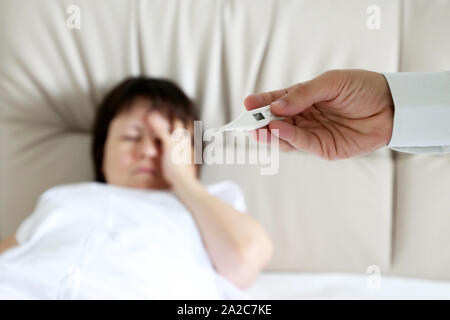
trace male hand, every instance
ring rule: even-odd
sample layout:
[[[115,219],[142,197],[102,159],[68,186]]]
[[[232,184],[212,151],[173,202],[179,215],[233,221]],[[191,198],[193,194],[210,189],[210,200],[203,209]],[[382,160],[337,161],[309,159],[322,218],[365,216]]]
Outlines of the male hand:
[[[260,128],[255,132],[255,136],[258,141],[265,143],[270,140],[270,134],[277,134],[273,129],[278,129],[280,148],[285,151],[302,150],[329,160],[342,159],[371,152],[389,144],[392,135],[394,108],[392,97],[387,81],[382,74],[363,70],[330,70],[311,80],[303,83],[294,85],[286,89],[250,95],[244,101],[245,107],[250,110],[271,104],[271,110],[274,115],[287,117],[285,119],[272,121],[266,128],[271,132],[266,136],[268,140],[262,139],[265,135],[259,135]]]

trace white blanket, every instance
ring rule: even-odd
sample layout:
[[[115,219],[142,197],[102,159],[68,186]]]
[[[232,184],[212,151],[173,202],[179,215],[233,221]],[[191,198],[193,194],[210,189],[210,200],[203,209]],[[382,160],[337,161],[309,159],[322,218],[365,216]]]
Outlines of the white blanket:
[[[270,272],[266,272],[261,274],[255,283],[246,292],[254,299],[329,299],[356,299],[360,300],[364,299],[450,299],[450,282],[393,276],[389,276],[381,274],[377,280],[374,275],[368,274],[330,273]]]
[[[22,223],[17,232],[18,246],[0,255],[0,299],[202,299],[245,298],[245,294],[215,272],[202,241],[200,234],[191,215],[171,192],[132,189],[92,182],[88,182],[55,187],[48,190],[41,196],[34,212]],[[225,181],[208,187],[209,192],[223,199],[240,211],[245,212],[245,202],[240,189],[231,182]]]

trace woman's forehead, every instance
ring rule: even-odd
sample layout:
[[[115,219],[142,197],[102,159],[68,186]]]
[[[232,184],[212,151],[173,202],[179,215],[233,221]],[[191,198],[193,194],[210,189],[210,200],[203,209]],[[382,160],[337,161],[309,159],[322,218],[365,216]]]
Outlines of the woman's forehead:
[[[131,107],[128,111],[122,114],[124,120],[130,122],[144,122],[146,117],[151,113],[150,108],[140,105],[136,105]]]
[[[116,116],[114,120],[113,120],[115,127],[130,127],[130,126],[138,128],[143,128],[145,124],[145,120],[149,113],[149,111],[142,108],[133,108],[125,112],[123,112]]]
[[[155,110],[151,110],[148,104],[147,105],[143,104],[133,104],[133,106],[128,110],[116,116],[114,120],[114,126],[119,129],[129,129],[129,128],[138,130],[149,129],[149,126],[147,122],[148,116],[152,113],[159,112]]]

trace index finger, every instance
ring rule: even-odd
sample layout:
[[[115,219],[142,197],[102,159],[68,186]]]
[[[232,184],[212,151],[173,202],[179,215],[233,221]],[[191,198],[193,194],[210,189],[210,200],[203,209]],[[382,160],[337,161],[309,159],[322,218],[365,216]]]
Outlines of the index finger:
[[[163,140],[167,140],[170,136],[170,125],[169,120],[158,112],[156,111],[152,111],[154,112],[150,112],[147,116],[147,123],[151,129],[154,134],[159,138]]]
[[[302,85],[302,83],[297,83],[287,88],[266,92],[248,95],[244,100],[244,105],[248,111],[250,110],[258,108],[269,105],[276,100],[280,98],[288,93],[297,86]]]
[[[244,99],[244,105],[247,110],[250,110],[262,107],[270,104],[274,101],[288,93],[288,89],[282,89],[273,91],[254,94],[252,94],[248,96]]]

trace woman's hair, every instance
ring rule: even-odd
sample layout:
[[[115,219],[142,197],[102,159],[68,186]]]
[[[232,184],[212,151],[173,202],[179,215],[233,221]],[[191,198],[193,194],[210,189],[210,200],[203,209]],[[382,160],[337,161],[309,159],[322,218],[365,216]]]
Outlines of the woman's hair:
[[[110,91],[99,106],[94,123],[93,130],[92,154],[95,172],[95,178],[97,182],[106,182],[104,175],[102,171],[105,145],[111,121],[118,115],[123,112],[131,109],[133,103],[136,98],[148,98],[151,102],[148,107],[152,110],[158,110],[167,116],[171,121],[176,118],[181,120],[185,123],[199,119],[195,105],[177,85],[170,81],[165,79],[142,77],[132,77],[126,79]]]

